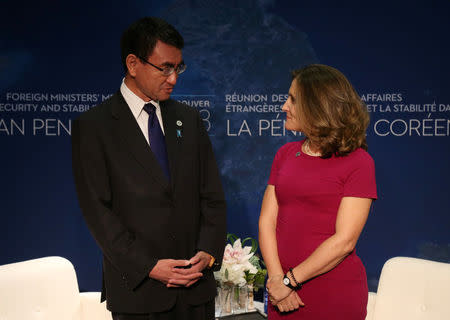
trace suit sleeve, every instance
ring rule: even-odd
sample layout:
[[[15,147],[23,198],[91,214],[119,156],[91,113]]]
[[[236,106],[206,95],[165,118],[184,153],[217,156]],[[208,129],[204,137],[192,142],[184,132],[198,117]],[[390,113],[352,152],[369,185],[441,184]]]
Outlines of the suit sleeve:
[[[201,216],[200,231],[197,244],[197,248],[211,254],[216,260],[213,269],[219,269],[223,256],[226,239],[226,204],[219,173],[216,161],[208,134],[199,115],[197,115],[197,119],[199,132],[200,150],[200,204]]]
[[[154,266],[158,259],[150,256],[140,240],[124,226],[119,217],[112,210],[113,201],[107,164],[107,158],[97,129],[99,125],[96,121],[88,120],[75,120],[72,129],[72,162],[74,179],[80,206],[88,227],[104,255],[120,274],[126,286],[131,290],[135,290],[148,276],[149,272]]]

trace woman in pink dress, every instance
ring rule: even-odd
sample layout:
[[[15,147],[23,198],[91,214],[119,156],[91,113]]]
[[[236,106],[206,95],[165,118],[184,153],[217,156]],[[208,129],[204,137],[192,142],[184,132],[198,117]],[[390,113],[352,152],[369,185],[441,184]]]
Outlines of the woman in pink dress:
[[[364,104],[352,86],[342,73],[332,67],[315,64],[293,72],[293,79],[287,100],[282,109],[286,114],[285,129],[303,132],[307,139],[286,144],[279,149],[273,162],[270,176],[263,200],[259,223],[259,238],[262,254],[268,270],[269,319],[322,319],[363,320],[366,315],[368,292],[365,269],[355,250],[358,238],[366,222],[373,199],[377,199],[374,162],[368,153],[365,134],[369,121],[368,113]]]

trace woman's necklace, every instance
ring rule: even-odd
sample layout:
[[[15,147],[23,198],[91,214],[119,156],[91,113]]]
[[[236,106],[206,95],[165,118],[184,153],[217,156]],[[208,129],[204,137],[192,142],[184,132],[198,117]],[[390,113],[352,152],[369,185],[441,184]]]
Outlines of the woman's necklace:
[[[306,140],[306,141],[303,145],[303,152],[307,154],[308,155],[312,156],[317,157],[321,156],[321,152],[313,152],[310,147],[310,140]]]

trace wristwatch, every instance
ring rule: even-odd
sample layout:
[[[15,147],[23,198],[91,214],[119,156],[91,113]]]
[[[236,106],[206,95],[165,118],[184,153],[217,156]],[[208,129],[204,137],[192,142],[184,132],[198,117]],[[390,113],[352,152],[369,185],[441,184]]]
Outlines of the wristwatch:
[[[295,289],[297,288],[292,285],[290,280],[288,276],[287,275],[286,273],[283,278],[283,284],[290,288],[290,289],[295,290],[297,290]]]
[[[286,273],[283,278],[283,284],[290,288],[290,289],[294,290],[298,290],[302,288],[302,283],[297,283],[295,280],[295,278],[293,278],[295,283],[296,283],[296,286],[294,286],[291,282],[291,281],[287,275]]]

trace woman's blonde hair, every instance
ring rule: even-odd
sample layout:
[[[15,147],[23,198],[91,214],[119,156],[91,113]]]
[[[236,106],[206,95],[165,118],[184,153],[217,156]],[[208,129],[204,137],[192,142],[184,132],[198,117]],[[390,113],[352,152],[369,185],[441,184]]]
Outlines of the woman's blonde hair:
[[[325,65],[313,64],[292,72],[294,86],[296,114],[300,121],[302,130],[312,144],[319,148],[323,158],[328,158],[333,155],[340,156],[346,155],[358,148],[367,149],[366,132],[369,122],[369,116],[365,105],[353,87],[344,75],[336,69]]]

